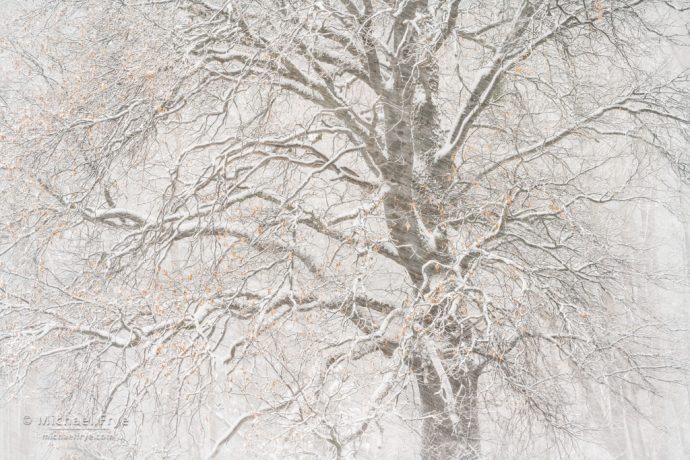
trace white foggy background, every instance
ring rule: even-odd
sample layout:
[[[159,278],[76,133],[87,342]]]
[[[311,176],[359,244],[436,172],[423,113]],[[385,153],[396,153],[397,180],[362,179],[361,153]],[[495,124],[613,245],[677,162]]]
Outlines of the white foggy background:
[[[577,410],[601,429],[568,447],[563,457],[594,459],[690,459],[690,388],[669,385],[657,396],[639,393],[626,394],[630,399],[638,403],[647,416],[646,420],[623,403],[619,398],[594,387],[591,394],[583,394]],[[641,260],[648,271],[680,273],[685,281],[690,280],[690,186],[682,183],[668,172],[660,171],[658,176],[676,189],[657,193],[653,198],[658,201],[627,205],[625,212],[596,216],[602,219],[626,219],[626,236],[632,244],[655,248]],[[45,388],[50,386],[50,369],[45,369],[45,378],[35,377],[32,385],[25,388],[21,399],[0,406],[0,459],[64,459],[115,458],[118,449],[89,452],[90,443],[77,444],[67,441],[45,441],[39,438],[47,431],[36,426],[40,416],[60,414]],[[168,458],[190,459],[205,458],[228,427],[208,411],[190,426],[183,424],[174,437],[169,438],[169,429],[149,419],[139,430],[143,452],[159,450],[158,456],[136,458],[165,458],[164,450],[175,453]],[[663,288],[651,285],[629,286],[641,303],[648,306],[661,318],[671,321],[680,330],[690,330],[690,291],[685,282]],[[377,426],[371,427],[355,459],[418,459],[418,442],[408,428],[392,423],[382,426],[382,433]],[[245,459],[254,458],[308,458],[297,453],[283,451],[280,445],[263,446],[263,454],[257,454],[253,430],[242,429],[217,458]],[[537,451],[521,452],[510,449],[510,439],[493,439],[490,433],[483,432],[483,457],[502,459],[553,458]],[[216,402],[230,422],[245,413],[242,403],[229,397]],[[685,48],[659,50],[668,56],[668,66],[690,67],[690,55]],[[29,3],[12,0],[0,0],[0,27],[18,6]],[[0,60],[0,89],[12,86],[12,71],[10,63]],[[684,340],[674,346],[685,360],[690,360],[690,332],[683,332]],[[32,417],[32,425],[24,425],[24,416]],[[662,203],[674,210],[675,215],[665,209]]]

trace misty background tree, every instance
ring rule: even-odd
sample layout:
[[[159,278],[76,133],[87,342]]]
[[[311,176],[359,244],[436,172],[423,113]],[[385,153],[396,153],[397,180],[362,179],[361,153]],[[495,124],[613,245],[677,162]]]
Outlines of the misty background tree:
[[[293,456],[357,457],[367,434],[396,418],[418,436],[422,459],[466,459],[482,457],[482,445],[502,437],[562,454],[568,441],[586,434],[588,421],[572,403],[596,386],[625,396],[624,386],[656,391],[659,383],[682,382],[683,357],[672,351],[673,331],[655,316],[663,304],[646,308],[629,288],[631,282],[663,283],[671,274],[645,272],[638,249],[620,235],[627,221],[615,218],[666,187],[659,174],[669,170],[685,180],[690,117],[689,70],[674,68],[660,49],[687,44],[687,5],[669,0],[515,0],[131,1],[42,1],[17,15],[1,42],[4,58],[17,75],[2,91],[2,215],[0,233],[3,284],[0,305],[0,369],[8,387],[18,392],[31,374],[50,368],[65,406],[142,421],[155,412],[170,421],[170,437],[204,411],[212,411],[228,425],[207,455],[218,456],[250,423],[269,446],[277,432]],[[244,415],[212,406],[217,394],[235,395],[252,408]],[[137,456],[138,432],[127,455]]]

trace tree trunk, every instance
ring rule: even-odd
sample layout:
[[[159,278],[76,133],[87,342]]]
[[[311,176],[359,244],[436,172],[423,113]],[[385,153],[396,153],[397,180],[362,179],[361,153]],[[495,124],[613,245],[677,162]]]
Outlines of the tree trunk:
[[[424,372],[416,376],[422,405],[422,413],[424,417],[422,432],[422,460],[467,460],[480,458],[480,439],[477,402],[477,376],[469,373],[454,376],[449,378],[449,382],[454,394],[452,398],[455,405],[455,416],[451,415],[450,409],[443,396],[444,392],[438,376],[432,368],[426,368]]]

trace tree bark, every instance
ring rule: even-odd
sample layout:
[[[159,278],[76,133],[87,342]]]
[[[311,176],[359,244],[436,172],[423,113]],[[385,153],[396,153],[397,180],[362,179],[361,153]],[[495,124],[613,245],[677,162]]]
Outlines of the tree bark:
[[[452,401],[455,405],[455,417],[451,413],[452,409],[443,397],[444,391],[438,376],[432,367],[427,367],[424,372],[417,374],[417,381],[421,399],[422,413],[424,417],[422,429],[422,460],[468,460],[480,458],[480,439],[477,400],[477,375],[470,373],[464,373],[449,378],[449,382],[453,392]]]

